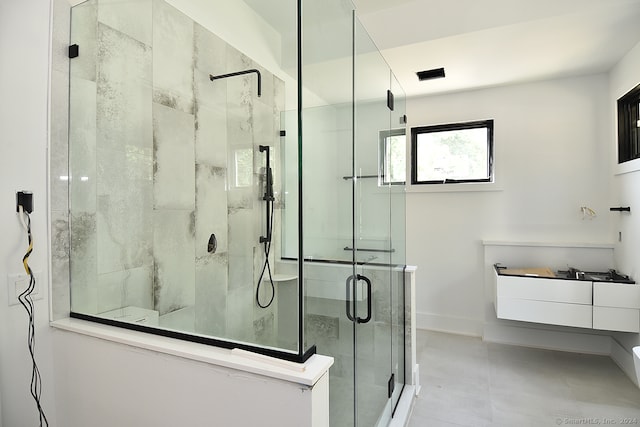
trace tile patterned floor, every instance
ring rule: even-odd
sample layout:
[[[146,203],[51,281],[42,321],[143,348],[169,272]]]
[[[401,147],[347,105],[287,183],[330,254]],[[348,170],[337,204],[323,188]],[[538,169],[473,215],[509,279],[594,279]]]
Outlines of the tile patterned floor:
[[[529,427],[592,425],[640,426],[640,391],[609,357],[543,350],[483,342],[476,338],[419,330],[417,347],[422,389],[417,399],[408,427],[480,426]]]

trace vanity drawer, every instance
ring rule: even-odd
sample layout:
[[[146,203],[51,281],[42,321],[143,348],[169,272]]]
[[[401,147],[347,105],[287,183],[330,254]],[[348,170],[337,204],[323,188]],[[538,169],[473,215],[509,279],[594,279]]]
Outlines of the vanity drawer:
[[[569,326],[587,328],[592,328],[592,305],[561,303],[521,299],[501,298],[497,300],[496,312],[498,318],[505,319]]]
[[[554,302],[592,305],[592,283],[588,281],[582,281],[542,278],[498,275],[497,280],[496,296],[499,298],[508,298]]]
[[[601,307],[595,306],[593,308],[593,329],[629,332],[640,332],[640,310],[637,309],[625,308]]]
[[[640,285],[633,284],[607,283],[593,282],[593,306],[617,307],[624,308],[640,309]]]

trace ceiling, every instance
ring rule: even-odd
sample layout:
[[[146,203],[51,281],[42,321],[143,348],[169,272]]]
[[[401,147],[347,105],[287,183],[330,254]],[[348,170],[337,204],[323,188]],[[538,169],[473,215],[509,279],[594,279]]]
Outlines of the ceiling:
[[[356,7],[358,16],[408,96],[428,95],[553,78],[608,72],[640,39],[640,0],[352,0]],[[345,9],[351,9],[350,0],[308,0],[302,6],[318,25],[317,34],[305,33],[308,39],[317,37],[319,57],[311,59],[306,69],[305,81],[311,88],[330,102],[339,102],[349,91],[342,76],[351,63],[346,52],[351,46],[341,40],[351,33],[340,27],[334,28],[330,24],[341,21]],[[287,40],[295,41],[295,0],[244,0]],[[419,82],[415,73],[420,70],[445,67],[446,78]],[[283,49],[283,65],[296,63],[284,54],[291,49]],[[375,58],[368,57],[369,64],[377,63]],[[374,87],[374,77],[360,76],[364,80],[370,78]],[[81,0],[69,0],[72,4]]]
[[[466,90],[560,77],[598,73],[610,70],[640,39],[640,0],[354,0],[360,19],[409,96],[416,96]],[[415,75],[416,71],[445,67],[447,78],[420,82]]]

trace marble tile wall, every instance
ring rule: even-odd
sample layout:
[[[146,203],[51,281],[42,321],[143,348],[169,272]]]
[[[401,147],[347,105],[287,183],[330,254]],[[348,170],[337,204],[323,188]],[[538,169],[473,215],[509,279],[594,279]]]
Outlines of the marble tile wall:
[[[98,21],[130,37],[131,39],[136,40],[148,46],[152,46],[152,9],[155,5],[153,0],[132,0],[128,1],[116,0],[94,0],[98,5]]]
[[[195,225],[193,212],[186,212],[182,210],[155,210],[153,217],[154,234],[153,239],[154,267],[154,280],[153,284],[154,308],[161,316],[169,313],[195,304],[195,252],[194,239]]]
[[[96,314],[129,305],[156,310],[167,319],[180,311],[180,325],[199,333],[273,346],[277,337],[277,300],[268,310],[255,305],[256,283],[265,257],[258,238],[264,234],[264,154],[259,152],[258,145],[271,145],[276,195],[276,218],[281,210],[279,145],[280,113],[284,107],[284,83],[255,62],[162,0],[90,0],[70,10],[65,0],[54,1],[54,79],[55,125],[52,129],[51,165],[54,290],[54,317],[68,316],[70,296],[74,311]],[[219,74],[256,68],[262,72],[262,96],[257,98],[257,80],[254,74],[211,82],[208,74]],[[71,60],[65,56],[69,38],[80,46],[80,56]],[[274,228],[271,255],[272,266],[279,249],[279,228]],[[207,252],[207,243],[213,233],[218,244],[215,253]],[[269,298],[271,289],[262,289],[263,300]]]
[[[162,104],[172,108],[193,115],[194,103],[193,85],[194,39],[194,22],[188,17],[164,1],[155,0],[153,4],[153,96],[154,102]]]
[[[226,263],[227,271],[226,316],[214,315],[214,324],[226,325],[227,337],[238,340],[263,343],[272,345],[277,327],[274,314],[277,303],[265,310],[256,307],[254,300],[255,288],[265,255],[258,239],[264,232],[264,204],[261,200],[264,189],[261,185],[264,174],[264,154],[257,149],[262,144],[274,147],[279,143],[276,128],[284,99],[283,92],[275,93],[275,82],[283,83],[246,56],[196,24],[194,33],[195,45],[194,89],[195,93],[196,145],[196,240],[205,243],[211,234],[215,234],[218,242],[218,250],[224,258],[216,260],[214,264]],[[257,98],[257,80],[254,73],[210,82],[208,74],[219,75],[253,68],[260,69],[262,74],[262,96]],[[196,251],[198,265],[204,268],[212,263],[211,255],[201,250],[204,246],[198,243]],[[219,302],[196,298],[196,313],[207,311],[199,305],[209,306]],[[199,295],[215,295],[203,288],[196,291]]]
[[[180,210],[193,211],[195,207],[195,156],[194,115],[156,103],[153,103],[153,136],[154,140],[153,149],[154,153],[153,168],[153,198],[154,210]]]
[[[148,39],[151,26],[146,26],[147,31],[132,33],[143,40],[137,39],[117,28],[132,28],[131,20],[144,20],[145,9],[116,21],[118,3],[98,4],[96,75],[96,126],[95,173],[96,191],[97,289],[97,313],[132,305],[131,295],[140,295],[151,291],[151,272],[154,266],[153,241],[153,182],[152,178],[153,158],[152,108],[151,93],[152,69],[151,65],[152,51],[150,46],[143,41]],[[114,28],[101,21],[104,9],[113,22]],[[72,257],[72,263],[83,263],[83,256]],[[71,227],[73,237],[76,233],[73,221]],[[73,187],[77,185],[77,177],[74,173]],[[136,298],[138,302],[151,300]],[[153,308],[148,305],[140,308]]]
[[[228,230],[227,171],[227,80],[220,80],[213,84],[209,79],[210,74],[224,74],[226,70],[226,59],[227,43],[215,35],[196,23],[194,27],[194,66],[193,75],[195,134],[195,171],[196,175],[195,194],[196,213],[195,218],[196,259],[195,310],[195,327],[197,332],[221,337],[228,336],[227,315],[230,300],[228,292],[229,282]],[[215,236],[217,247],[215,253],[208,253],[207,244],[212,234]]]
[[[154,307],[161,316],[195,305],[196,249],[195,235],[196,227],[195,199],[196,195],[195,160],[195,129],[193,75],[193,52],[194,22],[164,1],[153,1],[153,57],[152,61],[153,77],[153,148],[154,152],[153,175],[153,205]]]

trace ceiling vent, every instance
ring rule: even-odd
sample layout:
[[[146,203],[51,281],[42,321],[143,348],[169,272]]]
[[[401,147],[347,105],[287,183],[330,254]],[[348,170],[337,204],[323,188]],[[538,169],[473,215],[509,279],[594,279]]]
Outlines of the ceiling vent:
[[[427,70],[423,71],[420,71],[416,73],[418,77],[419,81],[432,80],[430,79],[444,78],[445,76],[445,72],[444,68],[438,68],[436,69]]]

